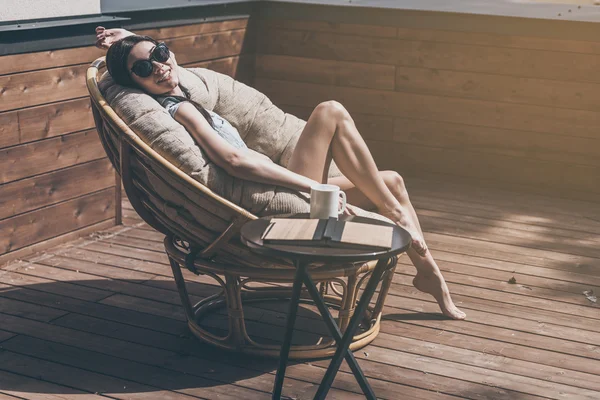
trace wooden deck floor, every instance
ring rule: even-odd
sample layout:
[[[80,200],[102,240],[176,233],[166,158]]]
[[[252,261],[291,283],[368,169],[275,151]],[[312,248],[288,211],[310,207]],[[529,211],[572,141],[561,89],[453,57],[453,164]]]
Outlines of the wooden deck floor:
[[[440,319],[436,304],[410,286],[414,271],[406,256],[401,258],[384,314],[383,330],[373,344],[355,354],[379,397],[387,399],[600,399],[600,304],[594,302],[591,291],[600,295],[600,207],[592,204],[462,186],[409,180],[411,197],[418,208],[430,248],[440,264],[457,304],[468,314],[468,321],[459,322]],[[270,399],[276,361],[252,359],[215,350],[190,337],[159,236],[141,221],[126,204],[125,224],[8,265],[0,269],[0,399],[88,399],[104,397],[119,399]],[[319,361],[290,365],[283,393],[292,398],[311,399],[328,363]],[[280,338],[285,313],[257,307],[252,313],[252,330],[268,340]],[[332,399],[363,398],[345,364],[329,394]],[[200,298],[212,287],[199,277],[190,292]],[[303,310],[304,328],[315,318],[310,309]]]

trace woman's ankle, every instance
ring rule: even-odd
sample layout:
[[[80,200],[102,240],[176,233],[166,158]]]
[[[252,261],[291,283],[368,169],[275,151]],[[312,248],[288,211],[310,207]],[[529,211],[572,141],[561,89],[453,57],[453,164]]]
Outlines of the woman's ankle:
[[[385,204],[376,208],[381,215],[390,216],[405,217],[406,213],[406,209],[399,203],[395,203],[397,204]]]

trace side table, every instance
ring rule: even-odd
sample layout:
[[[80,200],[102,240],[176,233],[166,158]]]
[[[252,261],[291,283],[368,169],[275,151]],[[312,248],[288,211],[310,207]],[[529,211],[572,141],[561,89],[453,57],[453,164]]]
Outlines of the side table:
[[[375,395],[349,347],[353,337],[359,326],[360,320],[372,298],[378,284],[388,271],[394,268],[398,256],[409,248],[411,240],[410,234],[399,226],[375,219],[355,216],[341,216],[340,220],[394,226],[392,248],[384,251],[370,251],[317,246],[265,244],[260,237],[270,222],[271,217],[262,218],[246,223],[241,229],[240,235],[241,241],[253,251],[261,254],[289,259],[294,263],[296,269],[283,343],[281,347],[279,365],[275,380],[272,399],[276,400],[280,399],[302,287],[304,284],[337,344],[336,352],[313,399],[324,399],[341,365],[341,361],[345,358],[362,390],[367,398],[375,400]],[[308,266],[313,263],[324,263],[328,264],[379,260],[369,279],[352,317],[343,335],[335,321],[311,277]],[[295,214],[287,218],[309,218],[309,214]]]

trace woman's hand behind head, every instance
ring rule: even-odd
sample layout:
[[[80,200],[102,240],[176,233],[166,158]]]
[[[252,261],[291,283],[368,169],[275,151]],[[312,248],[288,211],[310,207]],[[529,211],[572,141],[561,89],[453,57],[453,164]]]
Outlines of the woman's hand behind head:
[[[101,26],[97,26],[95,30],[96,34],[96,39],[95,46],[99,48],[104,50],[108,50],[113,43],[128,36],[134,35],[133,33],[124,29],[119,28],[107,29]]]

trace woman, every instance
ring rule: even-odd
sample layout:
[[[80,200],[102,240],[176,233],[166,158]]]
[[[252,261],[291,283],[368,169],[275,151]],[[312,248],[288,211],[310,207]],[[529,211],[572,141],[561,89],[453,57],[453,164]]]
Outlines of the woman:
[[[454,305],[444,279],[424,240],[421,228],[401,177],[395,171],[378,171],[372,156],[349,114],[342,105],[334,101],[329,101],[319,104],[311,114],[291,156],[287,169],[271,161],[268,157],[248,149],[235,129],[219,116],[188,100],[187,92],[179,84],[175,57],[164,44],[145,36],[139,36],[122,29],[105,29],[99,26],[96,30],[98,48],[108,49],[106,60],[109,72],[115,81],[121,85],[137,87],[154,96],[189,133],[212,161],[233,176],[244,179],[278,185],[309,193],[312,185],[319,183],[327,183],[336,185],[346,192],[348,202],[365,209],[376,209],[378,213],[387,217],[410,232],[412,240],[408,255],[418,271],[412,283],[417,289],[432,295],[438,303],[443,314],[453,319],[464,319],[466,315]],[[344,176],[327,179],[327,174],[332,158]],[[348,213],[354,213],[350,206]]]

